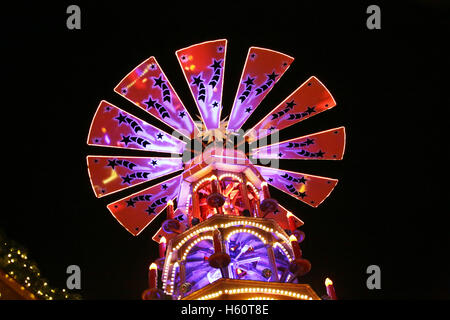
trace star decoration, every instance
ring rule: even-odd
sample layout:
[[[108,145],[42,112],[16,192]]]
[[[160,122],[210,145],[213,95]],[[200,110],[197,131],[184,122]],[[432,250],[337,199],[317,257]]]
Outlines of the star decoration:
[[[107,166],[110,166],[113,170],[114,168],[117,164],[115,159],[111,160],[107,160],[108,162]]]
[[[316,154],[317,157],[321,157],[322,158],[324,154],[324,151],[323,153],[320,149]]]
[[[193,77],[194,81],[193,80],[192,85],[194,85],[199,86],[203,81],[201,78],[200,74],[198,77]]]
[[[276,77],[280,75],[274,73],[273,71],[271,74],[267,75],[268,79],[274,81],[275,81]]]
[[[298,179],[299,181],[299,183],[301,183],[305,184],[307,180],[303,177],[302,177]]]
[[[286,108],[288,108],[292,109],[296,104],[293,99],[291,102],[286,102]]]
[[[312,112],[317,112],[315,110],[315,106],[311,107],[307,107],[306,113],[307,112],[309,114],[314,113]]]
[[[122,136],[122,140],[120,142],[126,143],[125,144],[127,147],[128,143],[131,143],[130,136]]]
[[[154,83],[154,87],[156,86],[160,86],[158,87],[162,88],[162,84],[166,82],[163,80],[162,79],[162,75],[160,75],[159,78],[153,77],[154,81],[155,81]]]
[[[185,112],[183,111],[179,113],[179,117],[181,118],[185,118],[183,117],[186,116]]]
[[[157,161],[156,160],[152,160],[151,163],[154,167],[155,166],[157,165]]]
[[[158,133],[157,135],[157,139],[162,140],[163,136],[163,134],[162,133]]]
[[[246,86],[254,85],[254,82],[255,78],[251,78],[250,76],[247,76],[247,79],[242,83],[246,84]]]
[[[151,96],[150,96],[148,100],[149,101],[144,101],[145,105],[146,103],[148,107],[148,109],[154,107],[155,107],[155,103],[157,102],[156,98],[154,101]]]
[[[119,113],[119,116],[113,119],[115,119],[119,121],[119,124],[123,123],[121,122],[126,122],[126,116],[123,115]]]
[[[212,65],[210,67],[214,69],[214,70],[219,69],[221,68],[221,64],[220,64],[222,60],[217,61],[215,58],[214,61]]]
[[[122,177],[123,181],[121,182],[124,183],[131,184],[132,178],[128,175],[124,177]]]
[[[134,207],[135,207],[135,202],[131,199],[126,201],[127,205],[127,207],[131,207],[129,206]]]
[[[250,107],[246,108],[245,111],[246,113],[250,113],[252,110],[252,108]]]

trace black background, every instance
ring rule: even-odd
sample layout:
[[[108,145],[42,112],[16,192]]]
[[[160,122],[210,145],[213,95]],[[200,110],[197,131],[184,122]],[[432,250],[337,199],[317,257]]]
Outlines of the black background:
[[[324,278],[333,278],[339,299],[449,299],[448,228],[446,222],[448,211],[448,144],[443,137],[449,122],[445,117],[449,104],[444,68],[449,58],[443,47],[449,38],[449,6],[439,1],[408,1],[394,6],[381,3],[381,30],[367,30],[366,25],[368,3],[348,4],[305,1],[299,4],[280,1],[221,3],[186,1],[178,3],[148,1],[140,3],[127,1],[86,3],[74,1],[55,4],[22,5],[2,9],[2,126],[3,148],[2,154],[3,208],[0,214],[0,225],[9,237],[23,244],[53,286],[65,287],[67,265],[78,264],[82,271],[82,295],[84,299],[139,299],[147,283],[147,266],[157,255],[157,245],[150,240],[162,221],[161,216],[138,237],[131,236],[108,212],[105,206],[125,193],[96,200],[89,183],[85,157],[89,154],[112,154],[106,150],[85,145],[89,126],[100,99],[105,99],[152,124],[163,127],[159,122],[112,91],[119,81],[137,65],[152,55],[156,58],[187,108],[194,114],[196,109],[174,54],[175,50],[203,41],[226,38],[228,43],[222,116],[229,113],[249,46],[267,47],[295,57],[295,61],[243,128],[248,129],[309,77],[314,74],[327,86],[337,102],[337,107],[283,131],[281,140],[346,125],[347,143],[344,160],[339,162],[310,162],[282,161],[281,168],[336,178],[340,182],[328,199],[316,210],[274,189],[274,195],[305,222],[306,239],[302,244],[304,256],[312,262],[312,271],[303,279],[320,295],[325,294]],[[68,30],[66,9],[71,3],[81,6],[81,30]],[[373,264],[381,267],[381,290],[368,290],[366,268]]]

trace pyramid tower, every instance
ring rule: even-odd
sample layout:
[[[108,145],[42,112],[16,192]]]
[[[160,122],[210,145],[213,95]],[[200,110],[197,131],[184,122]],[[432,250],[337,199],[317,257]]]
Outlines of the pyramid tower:
[[[170,134],[105,101],[101,101],[92,122],[87,141],[91,146],[159,152],[163,157],[87,156],[87,162],[91,184],[96,197],[102,197],[157,178],[180,172],[167,180],[113,202],[107,206],[112,215],[133,235],[137,236],[164,210],[167,217],[153,238],[159,245],[159,258],[149,266],[149,289],[142,294],[144,300],[163,299],[289,299],[316,300],[320,298],[308,284],[301,283],[301,277],[310,271],[311,263],[303,257],[299,244],[304,240],[304,233],[299,229],[304,223],[270,195],[269,184],[313,207],[319,206],[333,190],[339,180],[330,178],[279,169],[275,164],[267,166],[254,165],[256,159],[274,160],[283,159],[320,160],[341,160],[345,149],[345,127],[340,127],[284,141],[252,148],[248,155],[241,147],[246,143],[252,146],[263,138],[276,136],[277,132],[333,107],[336,103],[330,93],[316,77],[311,77],[278,105],[256,125],[245,132],[241,128],[269,92],[287,70],[294,59],[284,54],[266,48],[250,47],[228,122],[221,119],[223,86],[227,41],[222,39],[198,44],[176,51],[176,55],[199,112],[200,123],[195,123],[154,57],[149,58],[131,71],[113,90],[173,129]],[[328,280],[326,289],[332,292],[332,285]],[[194,156],[186,159],[185,155],[193,152]]]

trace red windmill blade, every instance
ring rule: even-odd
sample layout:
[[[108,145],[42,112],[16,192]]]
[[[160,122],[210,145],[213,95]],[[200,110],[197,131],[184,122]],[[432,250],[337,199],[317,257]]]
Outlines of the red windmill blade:
[[[103,100],[100,104],[96,112],[92,121],[88,136],[88,145],[109,147],[127,149],[132,149],[179,154],[183,153],[186,143],[147,123],[142,120]]]
[[[327,89],[316,77],[312,76],[269,113],[269,114],[244,135],[250,143],[278,131],[288,127],[322,112],[330,109],[334,107],[336,103],[331,94]]]
[[[256,159],[296,159],[319,160],[341,160],[343,156],[345,148],[345,127],[340,127],[297,138],[258,148],[252,150],[252,157]]]
[[[182,170],[183,168],[182,158],[158,157],[130,157],[108,156],[87,156],[88,171],[92,187],[97,197],[102,197],[133,186]]]
[[[198,131],[190,115],[179,98],[166,76],[154,57],[151,57],[135,68],[126,76],[125,76],[115,88],[114,91],[127,99],[153,116],[179,132],[188,138],[192,138],[196,136]]]
[[[122,226],[132,234],[136,236],[146,228],[151,222],[167,205],[168,201],[177,197],[180,184],[181,174],[172,178],[146,189],[111,203],[107,206],[111,213]]]
[[[289,67],[294,58],[282,53],[268,49],[255,47],[251,47],[248,52],[247,58],[245,64],[241,77],[228,124],[228,130],[233,131],[238,131],[282,76]]]
[[[227,44],[227,40],[221,39],[222,40],[209,41],[193,45],[176,51],[177,58],[203,121],[207,130],[215,129],[220,127],[220,119],[222,107],[222,100],[223,84]]]
[[[278,204],[278,207],[276,211],[268,213],[268,214],[264,216],[265,218],[270,219],[274,219],[279,224],[281,228],[286,229],[290,229],[287,213],[291,212],[282,206],[282,205]],[[304,225],[304,223],[301,219],[294,215],[293,216],[293,217],[295,228],[298,228]]]
[[[260,166],[256,166],[264,178],[269,184],[303,202],[314,207],[318,207],[328,196],[332,192],[338,181],[337,179],[328,178],[296,172]]]

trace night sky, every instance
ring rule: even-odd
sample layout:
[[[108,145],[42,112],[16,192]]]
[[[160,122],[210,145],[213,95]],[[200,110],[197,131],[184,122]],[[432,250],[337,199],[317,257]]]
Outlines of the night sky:
[[[0,215],[0,226],[10,238],[24,245],[52,286],[65,287],[67,265],[80,265],[82,273],[82,289],[78,292],[86,299],[139,299],[147,284],[147,267],[158,255],[157,245],[151,239],[163,220],[164,213],[137,237],[133,237],[110,214],[105,205],[130,193],[124,191],[98,200],[92,192],[85,161],[86,155],[145,155],[140,152],[126,152],[86,146],[90,123],[100,100],[104,99],[150,123],[170,131],[164,125],[114,92],[114,88],[127,73],[150,56],[154,55],[192,116],[198,113],[175,56],[175,50],[204,41],[224,38],[228,39],[222,117],[229,114],[249,46],[258,46],[280,51],[296,58],[292,65],[244,126],[247,130],[312,75],[318,77],[330,91],[337,102],[337,107],[282,131],[280,139],[284,140],[344,125],[347,131],[347,143],[343,162],[282,160],[280,168],[339,179],[337,187],[319,208],[313,208],[273,188],[272,192],[282,205],[297,214],[305,223],[306,240],[302,243],[303,255],[312,262],[312,271],[303,278],[320,296],[325,294],[324,278],[333,278],[337,295],[343,299],[448,299],[450,295],[448,226],[448,183],[444,177],[448,170],[448,142],[442,142],[448,120],[443,117],[449,103],[443,63],[449,61],[443,45],[449,38],[449,6],[437,1],[413,1],[395,8],[380,4],[382,15],[381,30],[366,29],[366,5],[330,5],[323,3],[296,5],[275,0],[270,6],[257,2],[238,2],[221,6],[195,2],[158,5],[156,1],[143,3],[121,2],[119,6],[108,3],[80,4],[82,15],[81,30],[67,30],[66,25],[66,7],[75,2],[18,7],[2,11],[2,53],[1,68],[4,80],[2,97],[3,149],[2,155],[3,209]],[[366,268],[373,264],[381,267],[381,290],[368,290]],[[164,179],[144,184],[148,187]]]

